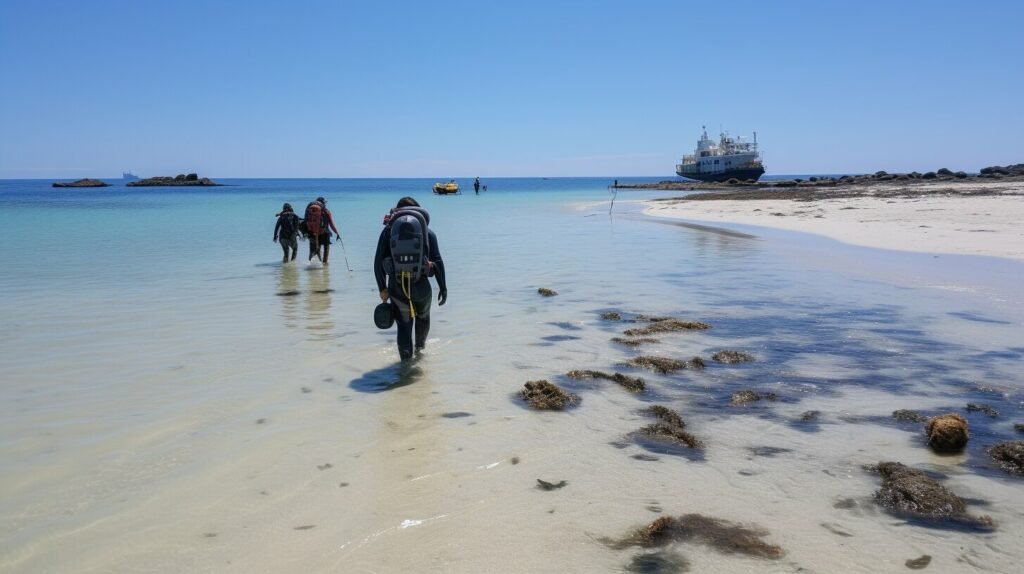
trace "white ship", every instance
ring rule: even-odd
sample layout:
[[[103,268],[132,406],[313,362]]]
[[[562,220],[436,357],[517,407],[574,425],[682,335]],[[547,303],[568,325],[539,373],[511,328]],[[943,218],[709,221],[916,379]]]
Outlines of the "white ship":
[[[733,178],[741,181],[748,180],[757,180],[765,171],[758,149],[755,131],[753,142],[748,142],[742,137],[731,137],[726,133],[721,133],[717,144],[707,136],[706,127],[702,126],[703,132],[694,154],[683,156],[680,164],[675,167],[678,176],[701,181],[726,181]]]

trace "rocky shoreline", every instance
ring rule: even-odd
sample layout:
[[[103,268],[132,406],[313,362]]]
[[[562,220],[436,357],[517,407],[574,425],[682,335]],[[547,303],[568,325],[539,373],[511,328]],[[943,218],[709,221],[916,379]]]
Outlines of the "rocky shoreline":
[[[196,173],[189,174],[179,174],[173,177],[169,176],[158,176],[130,182],[126,186],[133,187],[172,186],[218,186],[223,185],[204,177],[200,179]]]
[[[642,189],[696,191],[706,192],[687,195],[686,200],[725,200],[787,199],[808,201],[830,198],[857,197],[867,194],[883,197],[909,197],[947,193],[955,195],[1002,195],[1002,186],[970,185],[997,182],[1024,182],[1024,163],[1006,166],[983,167],[978,174],[968,174],[962,171],[956,172],[943,168],[933,172],[892,174],[882,171],[871,174],[770,181],[741,181],[733,179],[721,183],[668,180],[655,183],[617,183],[616,189]]]
[[[70,188],[87,187],[107,187],[109,184],[100,180],[85,178],[70,182],[56,182],[52,184],[52,187],[57,188],[65,188],[72,187]]]

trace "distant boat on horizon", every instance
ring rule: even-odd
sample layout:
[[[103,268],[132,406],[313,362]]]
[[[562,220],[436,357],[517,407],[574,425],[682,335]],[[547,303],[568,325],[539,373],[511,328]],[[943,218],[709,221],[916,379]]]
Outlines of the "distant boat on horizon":
[[[122,173],[122,179],[126,181],[134,181],[139,179],[139,177],[129,171]]]
[[[748,180],[758,180],[765,172],[758,148],[755,131],[753,142],[748,142],[742,137],[731,138],[726,132],[721,133],[718,144],[709,138],[704,126],[702,137],[698,140],[695,154],[683,156],[680,164],[676,164],[676,172],[679,176],[704,182],[722,182],[734,178],[741,181]]]

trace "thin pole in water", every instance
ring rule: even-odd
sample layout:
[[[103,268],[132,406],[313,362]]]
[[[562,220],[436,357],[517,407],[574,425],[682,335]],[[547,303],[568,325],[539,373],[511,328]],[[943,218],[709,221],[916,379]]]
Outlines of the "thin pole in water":
[[[340,244],[343,250],[343,256],[346,262],[346,266],[349,272],[353,272],[353,269],[351,267],[347,258],[347,251],[345,247],[342,238],[339,232],[338,239]]]

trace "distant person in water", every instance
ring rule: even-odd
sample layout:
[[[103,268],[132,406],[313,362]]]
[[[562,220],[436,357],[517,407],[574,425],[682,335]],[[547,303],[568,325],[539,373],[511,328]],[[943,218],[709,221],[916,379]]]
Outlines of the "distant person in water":
[[[412,197],[403,197],[384,219],[384,227],[379,236],[374,261],[374,272],[381,300],[386,304],[390,301],[397,326],[397,344],[401,360],[408,360],[425,347],[430,327],[430,313],[433,295],[429,277],[433,276],[437,282],[439,291],[438,306],[444,305],[448,297],[444,264],[439,250],[437,237],[429,227],[429,216]]]
[[[328,264],[331,241],[331,231],[333,230],[336,238],[340,240],[340,233],[335,225],[331,211],[326,206],[326,199],[322,196],[314,200],[321,205],[322,223],[319,228],[319,234],[315,242],[310,241],[310,251],[309,260],[316,256],[321,260],[324,265]]]
[[[287,262],[296,258],[298,245],[297,240],[299,232],[299,218],[294,212],[292,206],[288,203],[284,203],[281,212],[277,214],[277,222],[275,226],[273,240],[280,243],[283,251],[283,262]]]
[[[476,194],[479,194],[480,188],[480,182],[479,177],[476,177],[473,184],[474,189]]]

